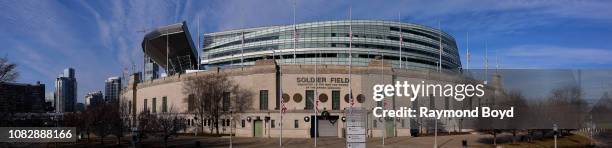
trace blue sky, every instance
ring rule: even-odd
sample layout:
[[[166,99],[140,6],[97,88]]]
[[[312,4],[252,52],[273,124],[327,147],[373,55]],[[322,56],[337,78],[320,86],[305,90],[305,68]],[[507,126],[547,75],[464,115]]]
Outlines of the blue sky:
[[[198,15],[202,32],[210,32],[247,27],[251,27],[292,23],[292,10],[293,0],[272,0],[168,1],[152,0],[130,1],[108,0],[57,1],[47,0],[0,0],[0,45],[0,56],[7,56],[9,60],[18,64],[18,70],[21,74],[18,82],[31,83],[40,81],[46,84],[46,91],[52,91],[55,77],[66,67],[74,67],[76,71],[79,101],[83,102],[83,96],[88,92],[102,90],[105,78],[121,75],[122,68],[130,68],[134,62],[138,69],[142,69],[142,53],[139,46],[143,34],[140,30],[183,21],[187,21],[194,34]],[[297,22],[305,22],[347,19],[349,6],[353,8],[353,19],[396,20],[400,12],[402,21],[434,26],[440,21],[444,30],[454,36],[460,49],[463,63],[465,62],[466,32],[470,33],[470,49],[472,53],[470,68],[483,68],[485,42],[488,46],[491,66],[495,63],[495,51],[498,54],[501,68],[532,68],[555,69],[563,68],[606,69],[612,68],[612,1],[528,1],[514,0],[510,1],[468,0],[412,1],[362,1],[297,0]]]

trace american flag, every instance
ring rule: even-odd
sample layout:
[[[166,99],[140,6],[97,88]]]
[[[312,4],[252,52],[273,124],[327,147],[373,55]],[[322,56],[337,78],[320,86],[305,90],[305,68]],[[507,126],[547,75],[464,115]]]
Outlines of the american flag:
[[[351,108],[352,107],[353,107],[355,103],[352,93],[352,90],[350,90],[349,95],[350,99],[349,97],[350,101]]]

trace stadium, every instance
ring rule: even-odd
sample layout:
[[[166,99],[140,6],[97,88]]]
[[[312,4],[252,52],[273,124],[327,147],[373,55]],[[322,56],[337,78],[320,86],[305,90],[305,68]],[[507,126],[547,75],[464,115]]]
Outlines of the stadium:
[[[307,138],[316,136],[323,137],[344,137],[346,129],[345,116],[349,107],[362,108],[366,110],[382,106],[389,108],[427,106],[431,108],[447,109],[475,105],[471,100],[460,103],[450,98],[439,98],[419,99],[411,103],[409,99],[391,98],[376,102],[372,99],[372,86],[385,83],[392,84],[396,81],[402,81],[458,83],[482,83],[463,77],[461,63],[455,39],[450,35],[438,29],[417,24],[371,20],[345,20],[341,21],[328,21],[276,26],[241,29],[201,34],[203,45],[198,66],[196,58],[199,45],[195,46],[185,22],[161,27],[146,34],[142,42],[142,50],[151,61],[167,71],[167,76],[143,81],[139,74],[132,75],[127,88],[122,93],[122,99],[129,104],[132,115],[144,111],[161,114],[172,108],[186,117],[189,129],[184,132],[192,133],[197,131],[196,123],[202,120],[190,114],[191,105],[188,100],[192,94],[185,93],[185,82],[191,78],[217,74],[225,74],[233,81],[252,93],[250,108],[245,111],[233,113],[232,118],[226,116],[216,122],[204,118],[204,126],[213,126],[217,124],[222,128],[221,133],[232,134],[241,137],[280,137],[282,128],[282,137]],[[367,128],[367,137],[396,136],[409,136],[433,131],[433,122],[424,119],[408,118],[375,118],[369,113],[363,123]],[[440,125],[434,129],[441,132],[461,131],[460,119],[445,118],[435,122]],[[282,105],[286,108],[285,113],[281,114]],[[350,91],[356,101],[351,102]],[[228,98],[233,99],[233,94],[229,94]],[[318,122],[313,122],[316,117]],[[484,89],[492,89],[488,86]]]

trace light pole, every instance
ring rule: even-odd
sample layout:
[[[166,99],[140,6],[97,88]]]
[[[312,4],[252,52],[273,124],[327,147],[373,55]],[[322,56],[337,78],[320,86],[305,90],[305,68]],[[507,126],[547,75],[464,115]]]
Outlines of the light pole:
[[[553,124],[554,136],[554,148],[557,148],[557,133],[558,135],[557,128],[558,130],[557,124]]]
[[[233,111],[230,111],[230,146],[228,147],[232,148],[232,143],[233,145],[232,138],[232,134],[233,134],[232,132],[233,128],[232,123],[234,122],[233,119]]]

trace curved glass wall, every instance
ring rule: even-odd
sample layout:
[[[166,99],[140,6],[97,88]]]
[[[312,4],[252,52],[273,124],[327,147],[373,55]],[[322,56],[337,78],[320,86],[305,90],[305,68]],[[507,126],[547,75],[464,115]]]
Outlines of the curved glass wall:
[[[366,66],[374,58],[379,56],[393,64],[395,68],[400,68],[400,53],[399,49],[400,35],[403,42],[401,60],[404,61],[401,68],[433,70],[437,69],[439,55],[440,37],[441,37],[443,50],[442,55],[442,68],[448,71],[459,71],[461,66],[460,60],[456,43],[453,37],[446,33],[430,27],[415,24],[386,21],[359,20],[331,21],[307,23],[293,25],[252,28],[204,34],[204,46],[201,64],[205,67],[218,66],[253,65],[255,60],[267,58],[275,58],[282,64],[324,64],[349,65],[349,44],[351,40],[349,33],[349,26],[352,26],[352,41],[353,65]],[[297,38],[294,38],[294,32],[297,32]]]

